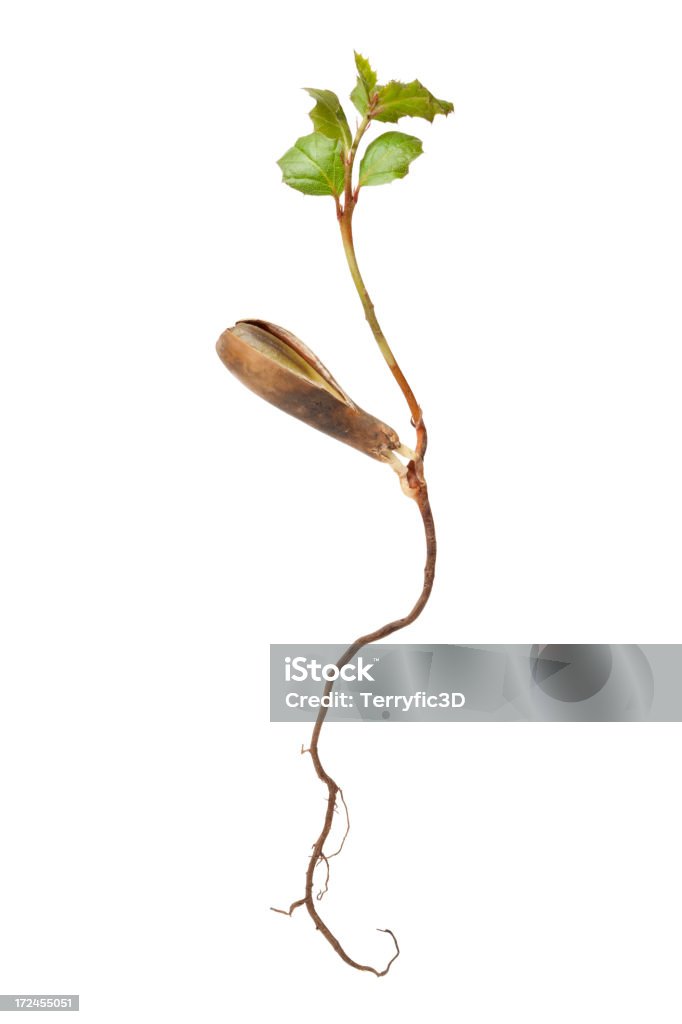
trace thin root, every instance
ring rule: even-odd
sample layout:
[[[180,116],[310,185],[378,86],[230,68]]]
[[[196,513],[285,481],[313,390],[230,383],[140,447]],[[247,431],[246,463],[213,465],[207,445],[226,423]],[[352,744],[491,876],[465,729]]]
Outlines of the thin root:
[[[377,975],[380,977],[387,974],[393,962],[397,959],[400,954],[400,950],[398,942],[392,930],[389,929],[377,928],[377,931],[383,932],[389,934],[392,938],[395,945],[396,951],[394,955],[388,963],[384,971]]]
[[[292,916],[294,910],[301,906],[305,905],[306,902],[305,897],[292,903],[288,911],[286,910],[273,907],[269,907],[271,911],[288,916]]]
[[[326,867],[326,877],[323,890],[322,889],[317,893],[316,898],[319,902],[328,891],[328,887],[330,875],[330,871],[328,859],[323,853],[320,853],[318,862],[323,861]]]
[[[344,846],[350,830],[350,822],[348,808],[340,786],[337,791],[337,795],[341,798],[346,816],[346,829],[340,845],[334,853],[326,855],[326,859],[328,860],[340,854]],[[338,811],[338,806],[334,809]]]

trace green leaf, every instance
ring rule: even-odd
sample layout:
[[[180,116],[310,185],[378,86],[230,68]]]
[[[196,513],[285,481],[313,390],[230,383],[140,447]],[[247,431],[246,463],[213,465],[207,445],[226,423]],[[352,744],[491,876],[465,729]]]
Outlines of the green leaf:
[[[316,105],[310,112],[310,116],[316,131],[328,138],[340,141],[346,151],[350,149],[352,142],[351,132],[345,114],[335,93],[331,91],[308,88],[306,90],[312,98],[316,100]]]
[[[371,67],[368,60],[361,55],[355,52],[355,60],[356,66],[359,76],[366,88],[368,94],[371,95],[376,88],[377,78],[377,74]]]
[[[277,162],[282,171],[284,182],[291,187],[308,195],[332,195],[338,198],[342,193],[344,185],[344,168],[341,152],[341,143],[318,133],[313,133],[299,139]]]
[[[366,87],[360,78],[358,78],[357,83],[350,95],[350,97],[354,105],[363,117],[365,116],[369,107],[369,96]]]
[[[356,85],[351,94],[351,99],[357,109],[364,117],[369,107],[370,98],[376,89],[377,76],[371,67],[367,59],[355,52],[355,61],[358,72],[358,77]]]
[[[408,173],[410,163],[423,152],[421,141],[417,138],[400,132],[389,131],[376,138],[367,148],[360,165],[359,186],[381,185],[403,177]]]
[[[410,83],[403,83],[391,80],[387,85],[381,86],[378,92],[378,101],[373,117],[379,121],[396,123],[400,117],[407,116],[424,118],[431,122],[438,113],[446,115],[454,110],[453,104],[447,101],[437,99],[417,80]]]

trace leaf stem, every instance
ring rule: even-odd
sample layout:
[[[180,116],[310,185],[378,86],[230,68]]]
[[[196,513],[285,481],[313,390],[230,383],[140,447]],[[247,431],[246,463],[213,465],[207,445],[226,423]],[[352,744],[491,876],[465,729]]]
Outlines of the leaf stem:
[[[361,140],[370,123],[371,118],[370,114],[366,114],[361,121],[350,149],[347,162],[352,175],[352,170],[356,154]]]

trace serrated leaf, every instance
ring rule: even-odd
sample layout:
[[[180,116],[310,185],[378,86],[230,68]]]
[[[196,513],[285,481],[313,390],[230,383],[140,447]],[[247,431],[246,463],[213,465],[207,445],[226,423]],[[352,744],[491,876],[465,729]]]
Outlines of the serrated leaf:
[[[338,198],[342,193],[344,185],[344,168],[341,152],[341,143],[316,132],[309,135],[299,138],[293,147],[286,152],[277,162],[283,174],[283,181],[292,188],[309,195],[332,195]]]
[[[408,172],[410,163],[423,153],[422,142],[418,138],[399,132],[389,131],[376,138],[367,148],[360,164],[359,183],[360,187],[384,184],[405,176]]]
[[[387,85],[381,86],[378,92],[378,100],[373,116],[378,121],[395,123],[402,116],[420,117],[432,122],[437,113],[446,115],[454,110],[453,104],[448,101],[440,100],[433,96],[417,79],[410,83],[403,83],[396,81],[390,81]]]
[[[370,96],[375,89],[377,81],[377,74],[371,67],[368,60],[355,51],[355,61],[357,70],[360,78],[365,86],[366,90]]]
[[[369,107],[370,98],[376,89],[377,77],[376,73],[371,67],[368,60],[361,55],[355,52],[355,61],[358,72],[358,77],[356,85],[351,94],[351,100],[360,113],[365,116]]]
[[[332,91],[306,88],[306,90],[312,98],[316,100],[316,106],[310,111],[309,115],[313,123],[315,130],[328,138],[341,141],[345,150],[350,149],[352,142],[351,132],[344,112],[336,94]]]

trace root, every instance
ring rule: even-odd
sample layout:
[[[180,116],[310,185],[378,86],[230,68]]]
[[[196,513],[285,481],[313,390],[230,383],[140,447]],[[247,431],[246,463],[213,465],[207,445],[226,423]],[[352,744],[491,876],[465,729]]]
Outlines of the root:
[[[318,893],[317,899],[320,900],[327,890],[329,874],[328,858],[322,851],[331,829],[337,793],[341,792],[337,784],[324,770],[320,762],[316,744],[310,746],[314,752],[313,760],[319,777],[326,783],[328,791],[327,809],[323,829],[313,848],[313,853],[310,859],[306,876],[306,889],[305,904],[316,927],[325,937],[332,947],[344,962],[360,971],[372,973],[378,977],[383,977],[399,954],[399,947],[394,935],[389,929],[377,929],[391,934],[397,951],[381,972],[370,965],[360,964],[348,955],[336,937],[322,919],[316,908],[312,893],[314,873],[318,863],[323,859],[327,864],[327,881],[323,890]]]
[[[350,966],[360,971],[372,973],[379,978],[385,976],[401,952],[393,930],[382,928],[376,929],[390,935],[395,947],[395,952],[383,970],[359,963],[349,956],[333,933],[321,918],[315,903],[321,901],[328,890],[329,876],[329,860],[341,853],[350,830],[350,822],[347,805],[341,789],[323,767],[318,748],[320,733],[329,708],[322,705],[314,726],[309,748],[301,747],[301,753],[309,753],[316,773],[327,789],[327,807],[321,832],[313,845],[306,874],[305,897],[292,904],[289,911],[276,911],[290,916],[297,907],[305,905],[315,926],[324,936],[341,959]],[[378,629],[357,639],[344,653],[337,663],[339,671],[366,645],[380,640],[412,623],[420,614],[428,600],[432,589],[435,570],[436,548],[435,530],[422,469],[421,461],[426,447],[426,432],[420,417],[416,424],[418,433],[417,458],[410,461],[405,471],[405,479],[422,515],[426,540],[426,560],[422,592],[412,610],[404,617],[390,622]],[[346,829],[339,848],[333,854],[324,854],[324,847],[330,833],[339,798],[346,812]],[[326,879],[323,887],[313,897],[314,873],[320,861],[326,865]],[[329,696],[333,686],[331,679],[324,687],[323,697]]]
[[[289,910],[279,909],[281,908],[270,907],[271,911],[291,917],[295,909],[305,904],[306,900],[304,898],[296,901],[291,904]]]
[[[390,935],[393,940],[395,947],[396,951],[394,955],[387,965],[384,971],[380,976],[385,975],[388,971],[392,963],[397,959],[400,954],[400,949],[395,934],[389,929],[383,929],[379,928],[376,930],[386,933]]]
[[[339,847],[335,852],[326,856],[327,861],[332,858],[338,856],[341,852],[344,846],[350,830],[350,822],[348,808],[343,795],[341,788],[338,788],[338,795],[340,798],[343,805],[346,816],[346,829],[343,838]],[[338,814],[338,806],[335,806],[334,812]]]
[[[329,863],[328,857],[326,857],[324,853],[320,853],[320,860],[323,861],[326,867],[326,877],[325,881],[324,888],[318,892],[316,897],[317,901],[321,900],[328,890],[328,886],[330,874]]]

